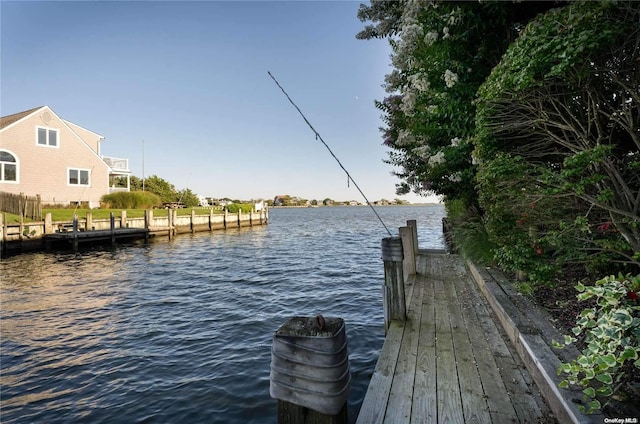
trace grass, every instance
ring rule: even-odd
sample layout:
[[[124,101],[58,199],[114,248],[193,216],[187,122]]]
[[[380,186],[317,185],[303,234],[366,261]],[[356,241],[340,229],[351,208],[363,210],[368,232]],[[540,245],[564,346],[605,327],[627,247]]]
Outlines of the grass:
[[[42,209],[43,216],[50,212],[52,216],[52,221],[72,222],[74,213],[76,213],[79,219],[86,219],[87,212],[92,212],[92,219],[109,219],[112,211],[117,219],[121,216],[121,209],[115,209]],[[179,216],[190,215],[192,210],[195,210],[196,215],[208,215],[210,212],[210,208],[183,208],[176,211]],[[137,218],[144,217],[145,209],[129,209],[125,211],[128,218]],[[20,223],[20,217],[14,214],[6,213],[6,223]],[[153,209],[154,216],[168,216],[168,210],[166,209]],[[223,213],[223,210],[214,209],[214,213]],[[28,219],[23,222],[30,222]]]

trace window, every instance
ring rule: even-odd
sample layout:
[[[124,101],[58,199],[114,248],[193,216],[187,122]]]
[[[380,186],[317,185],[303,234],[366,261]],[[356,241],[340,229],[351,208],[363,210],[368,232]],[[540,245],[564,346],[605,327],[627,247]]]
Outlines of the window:
[[[18,182],[18,163],[15,156],[11,153],[4,150],[0,150],[0,182]]]
[[[41,146],[58,147],[58,130],[56,129],[45,128],[41,127],[37,127],[36,143]]]
[[[90,177],[90,171],[85,169],[76,169],[68,168],[68,185],[79,185],[88,186],[90,183],[89,179]]]

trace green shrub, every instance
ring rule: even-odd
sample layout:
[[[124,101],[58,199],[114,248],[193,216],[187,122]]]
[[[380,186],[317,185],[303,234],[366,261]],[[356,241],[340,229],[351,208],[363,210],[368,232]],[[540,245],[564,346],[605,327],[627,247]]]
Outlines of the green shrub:
[[[101,201],[103,206],[107,208],[120,209],[150,209],[161,205],[161,200],[159,196],[153,193],[146,191],[134,191],[132,192],[118,192],[102,196]]]
[[[608,401],[624,381],[625,374],[623,368],[627,362],[640,369],[640,306],[638,302],[640,294],[640,275],[634,276],[619,274],[618,277],[610,276],[597,281],[594,286],[586,286],[580,283],[576,286],[579,301],[595,298],[595,306],[583,310],[579,316],[576,326],[572,330],[575,336],[565,336],[564,345],[573,344],[579,335],[584,335],[586,347],[575,360],[559,365],[558,374],[567,374],[567,378],[560,383],[560,387],[566,388],[572,385],[582,386],[587,407],[578,406],[589,414],[603,407],[600,400]],[[554,342],[554,347],[563,347],[560,343]]]
[[[253,204],[241,203],[233,203],[226,206],[228,212],[231,213],[236,213],[239,211],[237,210],[242,210],[242,213],[248,213],[252,211],[253,209]]]
[[[482,220],[482,217],[477,209],[472,208],[468,209],[463,201],[459,200],[447,201],[445,204],[447,215],[452,224],[453,236],[453,240],[462,255],[477,263],[484,265],[491,265],[494,261],[494,252],[496,245],[489,240],[489,236]]]

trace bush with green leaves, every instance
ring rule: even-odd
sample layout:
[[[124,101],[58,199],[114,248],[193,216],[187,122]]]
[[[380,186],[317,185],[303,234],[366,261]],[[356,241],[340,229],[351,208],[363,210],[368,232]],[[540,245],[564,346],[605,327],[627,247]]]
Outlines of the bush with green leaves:
[[[580,283],[576,286],[579,300],[594,299],[595,305],[582,311],[573,330],[573,336],[565,335],[564,345],[575,343],[582,335],[586,346],[578,357],[570,362],[561,364],[557,374],[566,374],[566,378],[560,383],[560,387],[567,388],[572,385],[582,386],[586,406],[579,407],[589,414],[602,408],[601,400],[606,403],[611,397],[625,382],[625,367],[640,367],[640,275],[635,276],[619,274],[617,277],[612,275],[599,280],[592,287]],[[554,342],[555,347],[563,347],[561,343]]]
[[[236,213],[240,210],[244,213],[248,213],[252,211],[253,209],[253,204],[235,203],[233,203],[226,206],[228,212],[231,213]]]
[[[161,205],[161,201],[159,196],[153,193],[146,191],[133,191],[131,192],[117,192],[102,196],[101,201],[102,205],[108,208],[117,209],[149,209]]]
[[[497,260],[504,269],[519,268],[544,280],[554,266],[577,265],[596,275],[631,271],[640,267],[640,140],[638,136],[640,97],[637,87],[640,68],[640,4],[628,1],[612,2],[579,0],[551,10],[528,24],[478,91],[474,156],[478,164],[476,176],[480,202],[490,238],[499,246]],[[534,229],[528,235],[523,226]]]

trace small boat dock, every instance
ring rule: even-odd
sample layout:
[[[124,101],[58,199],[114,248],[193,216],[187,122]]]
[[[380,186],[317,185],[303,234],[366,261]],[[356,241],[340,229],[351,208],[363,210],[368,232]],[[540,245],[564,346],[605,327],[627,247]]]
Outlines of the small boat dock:
[[[46,245],[67,241],[76,250],[79,243],[99,243],[110,242],[112,245],[119,241],[142,239],[148,238],[149,230],[144,228],[113,228],[115,229],[104,230],[82,231],[78,231],[58,232],[44,235]]]
[[[416,274],[410,276],[405,284],[407,321],[391,321],[383,347],[357,420],[358,424],[455,423],[552,423],[557,422],[502,328],[493,316],[491,308],[466,268],[463,258],[441,251],[419,250],[416,260]]]

